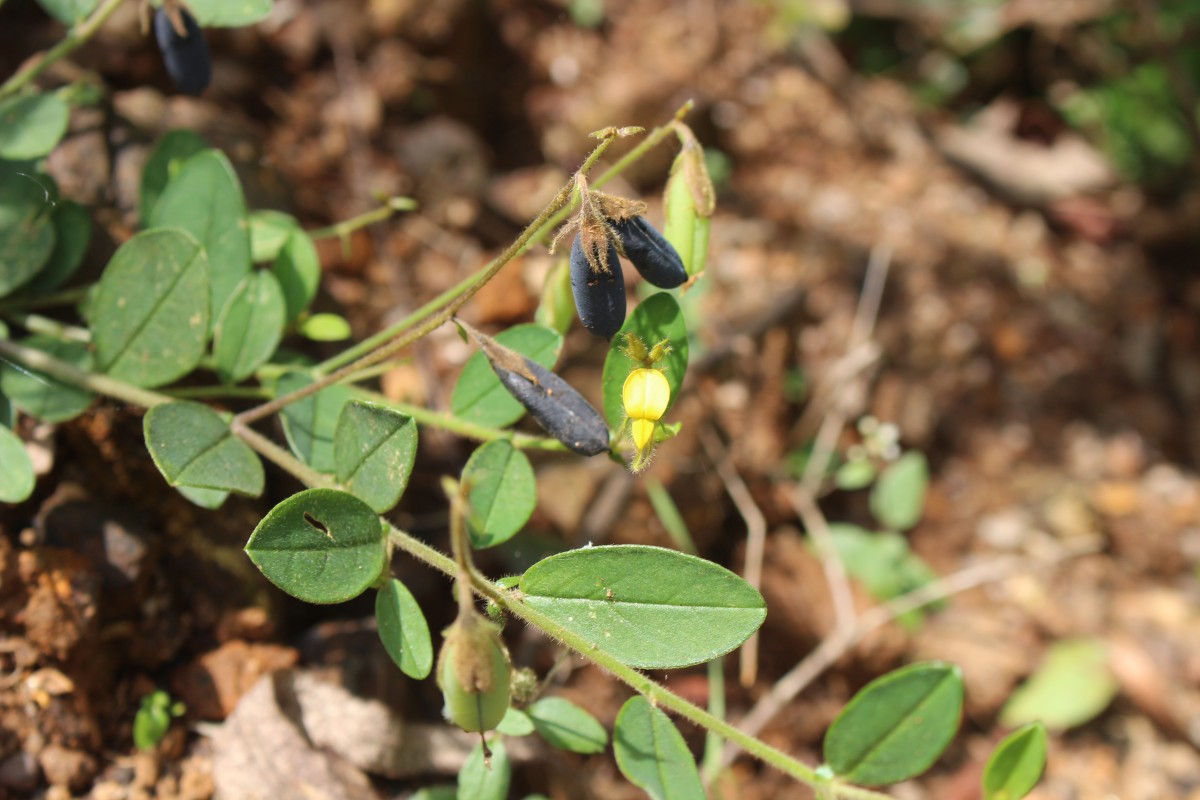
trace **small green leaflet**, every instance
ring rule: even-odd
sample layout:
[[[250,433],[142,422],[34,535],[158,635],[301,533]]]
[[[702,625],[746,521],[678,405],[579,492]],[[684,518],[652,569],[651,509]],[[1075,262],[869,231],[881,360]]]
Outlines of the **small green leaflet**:
[[[334,435],[334,461],[338,482],[381,514],[395,506],[407,486],[415,459],[418,438],[417,427],[412,418],[388,407],[356,400],[345,405],[337,422]]]
[[[222,491],[230,491],[258,497],[263,491],[264,473],[260,459],[243,441],[233,436],[226,421],[208,405],[191,402],[173,402],[152,407],[144,416],[144,431],[147,448],[160,471],[171,485]]]
[[[1085,723],[1101,713],[1118,693],[1119,685],[1109,665],[1107,645],[1100,639],[1074,638],[1053,643],[1048,649],[1042,663],[1031,677],[1011,694],[1000,714],[1001,725],[1016,726],[1040,720],[1051,730],[1063,730]]]
[[[31,497],[35,484],[35,478],[32,463],[21,439],[9,428],[0,426],[0,503],[19,503]]]
[[[271,272],[255,270],[244,278],[226,304],[215,326],[213,353],[216,369],[222,380],[227,383],[237,383],[252,375],[256,369],[271,358],[283,336],[286,308],[282,290],[276,277]]]
[[[492,753],[489,766],[485,761],[482,744],[476,744],[459,773],[457,800],[508,800],[508,794],[511,781],[511,764],[502,738],[495,738],[488,745]]]
[[[15,161],[39,158],[51,152],[65,134],[68,125],[69,109],[65,102],[55,93],[36,93],[13,97],[0,101],[0,159]]]
[[[467,525],[473,547],[480,549],[495,546],[513,537],[527,522],[537,504],[535,475],[527,457],[506,441],[496,440],[483,445],[472,454],[462,472],[462,483],[466,487],[469,510]]]
[[[60,381],[40,372],[24,368],[0,359],[0,389],[16,408],[43,422],[64,422],[77,416],[87,409],[95,396],[91,393]],[[77,342],[66,342],[44,335],[33,335],[21,341],[22,346],[39,350],[56,359],[88,371],[92,366],[92,358],[86,346]]]
[[[639,695],[627,701],[619,713],[614,727],[613,742],[618,767],[628,780],[648,793],[653,800],[695,800],[706,796],[695,762],[682,737],[668,717]]]
[[[538,733],[551,745],[558,748],[584,754],[602,753],[608,744],[607,732],[598,720],[578,706],[561,697],[546,697],[531,704],[526,711]]]
[[[319,472],[331,474],[336,471],[334,444],[335,430],[343,408],[352,398],[352,390],[345,385],[335,384],[288,405],[281,413],[286,438],[294,453]],[[282,396],[310,384],[314,381],[302,372],[290,372],[276,382],[275,396]]]
[[[428,625],[420,607],[407,588],[398,580],[390,578],[377,593],[375,611],[379,636],[390,657],[405,674],[414,679],[421,680],[429,675],[433,662],[433,651]]]
[[[985,767],[983,777],[984,800],[1019,800],[1032,791],[1040,779],[1045,767],[1047,754],[1047,729],[1039,722],[1026,725],[1010,734],[996,746]]]

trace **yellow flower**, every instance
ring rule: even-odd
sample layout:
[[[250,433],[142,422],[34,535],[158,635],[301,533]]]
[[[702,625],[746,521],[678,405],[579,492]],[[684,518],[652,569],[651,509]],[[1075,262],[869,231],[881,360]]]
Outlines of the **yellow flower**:
[[[630,421],[631,427],[631,437],[635,447],[640,452],[645,451],[652,442],[656,424],[655,421],[642,419],[634,419]]]
[[[656,369],[640,368],[632,371],[624,382],[622,393],[625,411],[630,420],[654,422],[660,419],[665,412],[670,400],[670,388],[666,378],[662,371]],[[641,449],[642,445],[637,443],[638,437],[635,426],[635,444]],[[653,424],[649,424],[649,430],[653,431]]]

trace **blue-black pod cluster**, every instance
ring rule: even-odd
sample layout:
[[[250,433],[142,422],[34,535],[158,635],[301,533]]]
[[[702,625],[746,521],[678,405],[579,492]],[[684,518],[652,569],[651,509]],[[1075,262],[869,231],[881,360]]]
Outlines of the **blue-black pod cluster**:
[[[642,216],[636,216],[629,219],[614,222],[614,226],[621,239],[627,257],[643,277],[656,287],[667,289],[676,288],[686,282],[688,276],[681,258],[672,244]]]
[[[184,25],[186,35],[181,36],[172,23],[170,15],[161,7],[155,11],[154,26],[155,36],[162,54],[166,69],[173,83],[180,92],[191,95],[199,95],[207,88],[211,80],[212,71],[210,54],[201,29],[194,18],[186,9],[178,8],[178,13]]]
[[[580,236],[576,236],[571,249],[570,260],[570,272],[572,289],[577,311],[585,329],[597,336],[608,340],[619,331],[625,320],[626,308],[626,296],[618,252],[612,243],[608,244],[607,260],[608,272],[603,272],[593,269],[584,251]]]
[[[523,369],[519,372],[505,368],[485,350],[493,369],[509,393],[523,405],[533,419],[549,434],[574,452],[586,456],[598,455],[609,450],[609,433],[607,423],[597,409],[563,379],[530,359],[520,357]]]

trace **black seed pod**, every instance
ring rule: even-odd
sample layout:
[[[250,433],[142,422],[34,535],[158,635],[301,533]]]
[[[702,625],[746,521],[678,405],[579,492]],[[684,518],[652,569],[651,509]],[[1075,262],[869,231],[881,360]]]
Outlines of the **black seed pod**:
[[[577,311],[585,328],[594,335],[609,339],[619,331],[625,320],[626,298],[619,257],[615,247],[610,243],[608,247],[608,273],[592,270],[581,243],[581,237],[577,236],[572,246],[570,258],[570,269],[572,289]]]
[[[168,13],[161,7],[155,11],[154,31],[168,73],[179,92],[198,96],[211,82],[211,61],[210,54],[201,29],[191,14],[183,8],[177,9],[186,31],[186,36],[181,36],[176,30]]]
[[[614,221],[614,226],[621,238],[627,257],[645,279],[655,286],[666,289],[675,288],[686,282],[688,275],[679,254],[667,239],[641,215],[626,220]]]

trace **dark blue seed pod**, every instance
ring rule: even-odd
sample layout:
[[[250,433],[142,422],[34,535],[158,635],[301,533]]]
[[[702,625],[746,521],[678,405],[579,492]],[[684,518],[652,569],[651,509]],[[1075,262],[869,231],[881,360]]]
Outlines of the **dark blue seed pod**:
[[[211,57],[201,29],[188,10],[180,8],[179,13],[185,27],[187,36],[180,36],[174,27],[168,14],[160,7],[155,12],[154,31],[168,73],[177,89],[184,94],[198,95],[207,88],[211,80]]]
[[[585,456],[597,455],[609,450],[609,433],[607,423],[597,409],[563,379],[530,359],[520,357],[524,370],[520,372],[512,371],[502,366],[485,350],[493,369],[511,395],[524,406],[532,418],[548,433],[572,451]]]
[[[673,245],[642,216],[637,216],[630,219],[614,222],[614,226],[620,236],[628,259],[646,280],[655,286],[666,289],[675,288],[686,282],[688,276],[681,258]]]
[[[610,243],[608,247],[608,273],[594,271],[586,258],[581,242],[581,238],[577,236],[572,246],[570,258],[571,283],[577,311],[585,328],[595,335],[609,340],[619,331],[625,320],[626,298],[619,257],[615,247]]]

